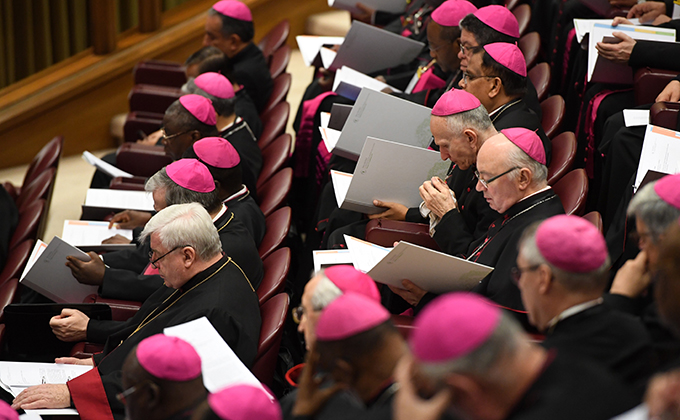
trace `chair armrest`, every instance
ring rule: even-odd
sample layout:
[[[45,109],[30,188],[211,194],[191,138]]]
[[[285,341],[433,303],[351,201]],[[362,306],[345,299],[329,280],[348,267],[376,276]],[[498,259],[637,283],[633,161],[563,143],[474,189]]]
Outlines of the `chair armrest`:
[[[429,226],[426,224],[397,221],[382,219],[374,219],[367,224],[365,232],[366,241],[386,247],[392,247],[395,241],[404,241],[436,250],[440,249],[436,242],[429,236]]]
[[[129,301],[113,299],[106,299],[94,294],[87,296],[82,303],[99,303],[106,304],[111,308],[112,314],[112,320],[117,321],[126,321],[137,313],[142,304],[141,302]]]
[[[634,92],[636,105],[641,105],[655,102],[657,97],[671,80],[677,77],[680,73],[666,70],[645,67],[637,70],[634,76]]]
[[[159,170],[173,161],[171,157],[165,153],[164,147],[158,146],[151,146],[132,143],[125,143],[118,148],[116,158],[116,166],[120,169],[133,175],[143,177],[151,177]]]
[[[680,116],[680,103],[674,102],[658,102],[653,104],[650,110],[650,123],[654,125],[666,128],[672,130],[676,130],[679,116]]]

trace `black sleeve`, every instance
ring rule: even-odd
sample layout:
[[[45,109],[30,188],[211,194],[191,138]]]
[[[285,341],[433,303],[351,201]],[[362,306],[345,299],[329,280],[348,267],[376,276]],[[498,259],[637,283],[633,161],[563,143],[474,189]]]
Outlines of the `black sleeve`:
[[[91,342],[102,344],[105,343],[109,336],[124,328],[127,322],[119,321],[106,321],[90,319],[87,328],[87,340]]]
[[[636,316],[640,316],[642,311],[644,307],[644,304],[641,299],[636,299],[626,296],[618,294],[605,293],[603,296],[604,303],[608,306],[613,309],[630,314]]]
[[[445,214],[435,228],[435,233],[433,238],[437,243],[442,251],[448,254],[453,255],[465,254],[474,238],[473,233],[468,230],[465,222],[461,214],[457,209],[453,209]]]
[[[400,19],[401,14],[396,14],[377,10],[375,13],[373,21],[374,25],[383,26],[387,25],[396,20]]]
[[[148,275],[138,274],[129,270],[106,268],[104,277],[100,291],[100,295],[106,298],[127,300],[143,302],[163,284],[163,279],[158,275]]]
[[[680,71],[680,43],[661,42],[638,40],[633,48],[629,61],[629,65],[634,68],[647,67],[659,68],[672,71]]]
[[[423,217],[422,216],[418,207],[413,207],[415,208],[410,208],[408,209],[406,214],[405,219],[406,222],[418,223],[429,223],[429,220]]]

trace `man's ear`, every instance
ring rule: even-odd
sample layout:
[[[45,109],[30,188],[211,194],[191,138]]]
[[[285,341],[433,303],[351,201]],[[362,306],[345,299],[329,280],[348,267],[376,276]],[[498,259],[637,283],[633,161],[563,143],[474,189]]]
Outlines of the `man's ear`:
[[[335,361],[335,365],[331,373],[333,378],[335,382],[345,384],[349,386],[353,385],[355,380],[356,372],[354,367],[346,360],[340,358]]]
[[[526,168],[521,168],[518,177],[519,189],[523,191],[527,189],[531,184],[532,178],[533,180],[533,175],[530,169]]]
[[[235,33],[232,33],[228,38],[230,42],[230,47],[234,52],[241,46],[243,42],[240,37],[240,36]]]
[[[490,98],[494,98],[499,95],[500,95],[502,87],[502,82],[500,78],[496,77],[493,80],[492,86],[488,94]]]
[[[552,280],[553,278],[552,273],[549,267],[545,264],[541,264],[537,270],[539,274],[538,291],[540,294],[545,295],[549,293],[553,286]]]
[[[183,262],[185,267],[185,268],[189,268],[196,260],[197,256],[196,250],[192,247],[188,246],[182,249]]]
[[[467,138],[468,145],[469,144],[472,149],[478,150],[479,146],[478,145],[478,137],[476,131],[472,129],[468,128],[467,128],[463,131],[463,135]]]
[[[147,393],[148,399],[145,405],[150,409],[154,409],[161,406],[162,403],[161,398],[161,391],[159,387],[156,383],[150,382],[147,388],[148,388]]]

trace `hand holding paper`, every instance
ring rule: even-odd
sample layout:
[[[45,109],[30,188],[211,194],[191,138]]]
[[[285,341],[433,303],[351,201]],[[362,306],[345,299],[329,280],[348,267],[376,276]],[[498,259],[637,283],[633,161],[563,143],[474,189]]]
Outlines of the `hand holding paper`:
[[[595,45],[600,56],[613,62],[619,64],[627,64],[633,49],[636,43],[634,39],[622,32],[617,31],[613,32],[613,36],[621,40],[620,42],[616,43],[599,42]]]
[[[70,407],[70,393],[66,384],[43,384],[28,388],[21,392],[13,402],[12,408],[17,409],[21,408],[25,410],[46,408],[51,409],[66,408]]]
[[[373,200],[373,204],[377,207],[383,207],[388,209],[381,213],[369,215],[368,216],[369,219],[384,219],[400,221],[404,221],[408,210],[408,208],[402,204],[390,202],[384,202],[380,200]]]
[[[96,285],[101,285],[104,277],[106,267],[104,263],[95,252],[89,252],[90,261],[86,262],[72,256],[67,256],[66,266],[70,268],[74,278],[81,284]]]
[[[425,295],[428,292],[419,287],[409,280],[405,279],[401,281],[403,288],[399,288],[394,286],[388,285],[388,286],[393,292],[401,297],[412,306],[417,306],[420,301]]]

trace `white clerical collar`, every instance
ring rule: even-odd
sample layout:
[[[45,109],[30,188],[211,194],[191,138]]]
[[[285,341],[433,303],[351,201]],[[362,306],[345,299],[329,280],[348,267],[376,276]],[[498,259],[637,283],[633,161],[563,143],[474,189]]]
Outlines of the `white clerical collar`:
[[[519,202],[541,193],[550,189],[552,188],[549,185],[519,200]]]
[[[603,303],[603,298],[601,297],[596,299],[579,304],[578,304],[567,309],[562,312],[557,316],[550,320],[548,324],[548,330],[551,331],[559,322],[563,320],[600,304]]]
[[[221,205],[221,209],[215,217],[212,218],[213,222],[215,222],[227,211],[227,207],[223,204]]]
[[[225,203],[239,197],[243,195],[248,192],[247,186],[244,185],[246,184],[242,184],[242,188],[238,191],[232,195],[223,200],[223,203]]]

